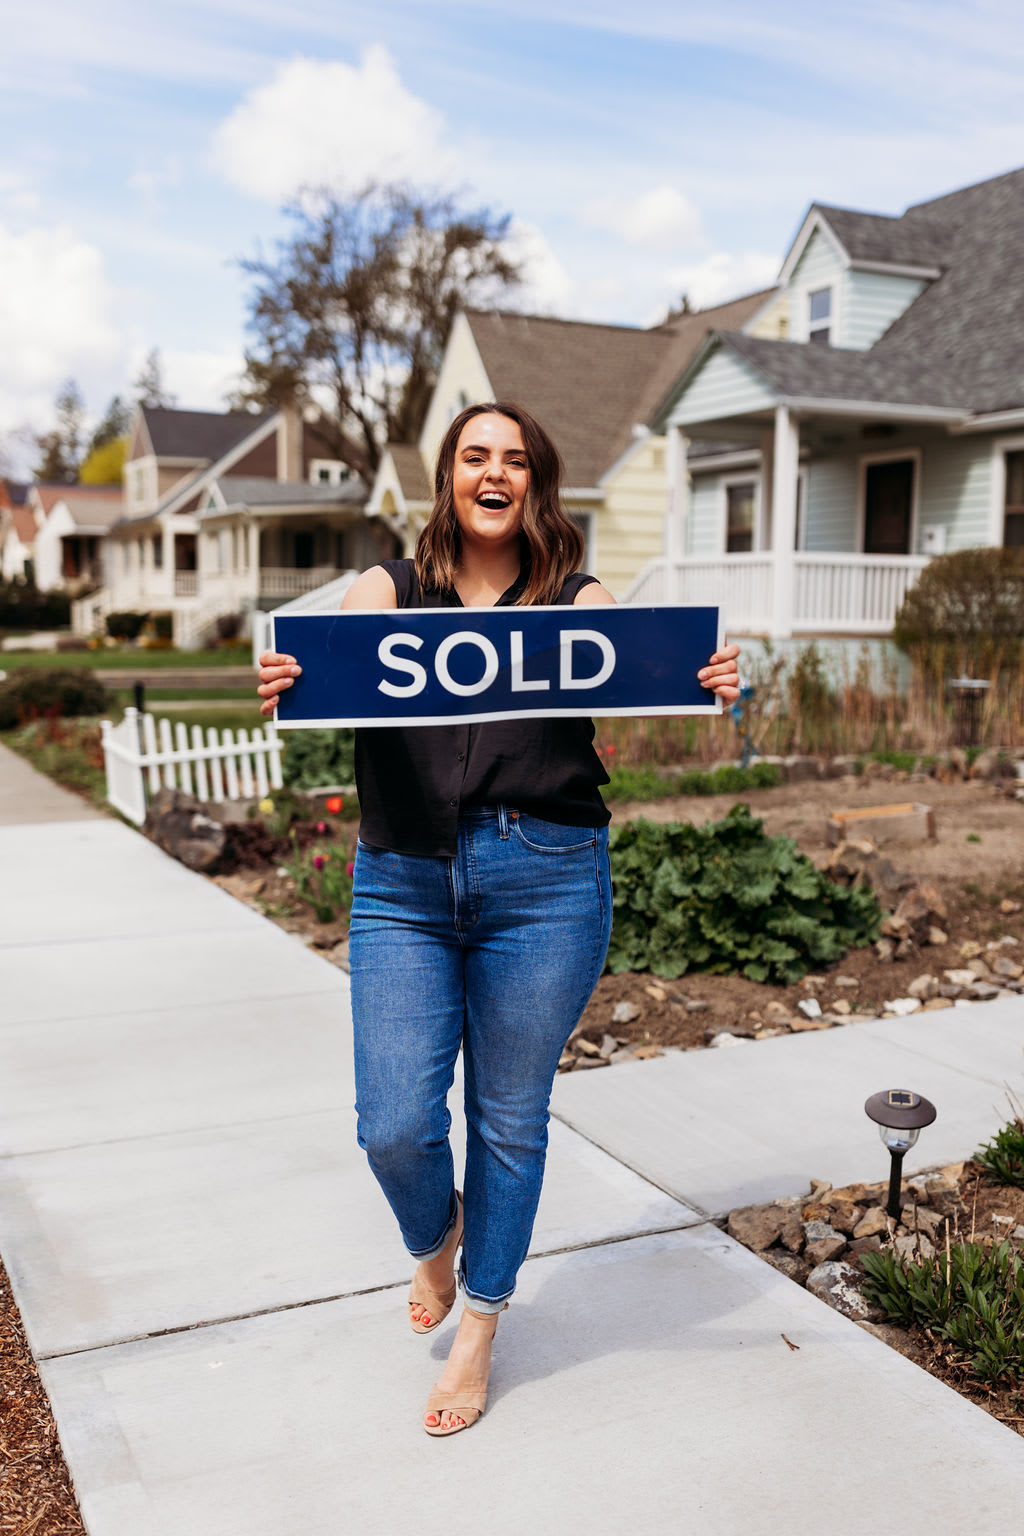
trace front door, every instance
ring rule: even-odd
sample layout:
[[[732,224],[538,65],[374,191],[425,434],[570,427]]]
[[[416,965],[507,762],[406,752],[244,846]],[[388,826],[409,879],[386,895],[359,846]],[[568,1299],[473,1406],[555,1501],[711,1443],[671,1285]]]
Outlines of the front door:
[[[907,459],[868,464],[866,468],[864,542],[864,552],[869,554],[904,555],[911,553],[910,546],[915,460]]]

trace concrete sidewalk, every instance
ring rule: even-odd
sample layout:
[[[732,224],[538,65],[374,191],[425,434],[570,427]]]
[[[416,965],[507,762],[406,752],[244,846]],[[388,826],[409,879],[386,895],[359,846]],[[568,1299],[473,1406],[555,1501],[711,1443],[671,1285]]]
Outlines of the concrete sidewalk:
[[[884,1153],[861,1108],[870,1090],[911,1085],[936,1100],[940,1118],[920,1142],[919,1165],[967,1155],[1002,1119],[1003,1082],[1020,1087],[1024,1008],[997,1003],[571,1075],[556,1083],[549,1169],[534,1239],[514,1306],[499,1325],[490,1408],[481,1424],[443,1448],[421,1433],[418,1412],[446,1354],[452,1322],[425,1340],[408,1331],[403,1297],[412,1267],[354,1141],[347,977],[121,824],[101,817],[54,825],[42,813],[34,824],[0,827],[0,1242],[92,1536],[310,1536],[419,1530],[428,1511],[451,1531],[771,1533],[828,1520],[854,1536],[876,1532],[895,1489],[904,1533],[1015,1529],[1024,1492],[1024,1442],[738,1246],[706,1218],[734,1204],[805,1189],[809,1178],[882,1178]]]

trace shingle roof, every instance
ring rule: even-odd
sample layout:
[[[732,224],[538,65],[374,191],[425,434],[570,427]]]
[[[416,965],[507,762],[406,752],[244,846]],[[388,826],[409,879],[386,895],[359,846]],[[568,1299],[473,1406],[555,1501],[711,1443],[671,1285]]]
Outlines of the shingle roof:
[[[466,311],[474,338],[496,398],[520,403],[538,417],[557,444],[566,466],[566,485],[578,488],[594,487],[630,444],[634,425],[644,423],[716,324],[740,325],[764,303],[765,292],[672,320],[650,330],[497,312]]]
[[[220,458],[273,416],[275,412],[252,413],[246,412],[214,413],[142,406],[142,413],[156,457],[176,458],[197,461],[213,461]]]
[[[924,368],[919,360],[896,350],[881,355],[877,348],[866,351],[762,339],[739,333],[716,333],[720,340],[754,367],[781,396],[875,402],[881,404],[930,407],[955,411],[966,409],[964,397],[952,370]]]
[[[35,520],[29,508],[24,504],[15,504],[10,509],[10,515],[16,533],[22,544],[29,546],[33,544],[37,531]]]
[[[252,507],[296,506],[323,507],[363,506],[368,496],[367,488],[359,478],[354,476],[342,485],[313,484],[304,481],[284,482],[262,477],[224,476],[215,481],[229,507],[240,505]]]
[[[12,507],[24,506],[30,488],[29,483],[19,482],[9,479],[4,479],[3,484],[6,491],[9,504]]]
[[[48,516],[57,502],[66,501],[70,507],[79,504],[109,500],[121,501],[123,497],[119,486],[101,485],[100,486],[68,484],[37,483],[29,488],[34,491],[44,512]]]
[[[1024,354],[1021,347],[1019,318],[1024,312],[1024,168],[908,208],[899,219],[888,220],[839,210],[823,210],[838,234],[845,218],[845,234],[853,243],[852,256],[934,262],[943,269],[866,354],[861,371],[852,363],[834,363],[835,374],[821,372],[821,384],[831,392],[843,369],[850,369],[850,388],[870,383],[894,400],[906,398],[893,390],[908,390],[922,403],[957,403],[979,414],[1024,406]],[[807,365],[816,371],[829,369],[819,358]],[[829,349],[806,346],[793,351],[827,353]]]
[[[941,227],[935,227],[929,222],[908,223],[906,216],[896,217],[838,208],[816,202],[812,209],[822,214],[852,260],[930,267],[941,265],[947,248]]]
[[[74,487],[58,500],[67,507],[75,526],[96,530],[111,528],[123,514],[123,495],[118,487],[96,487],[96,491],[103,494],[87,495],[80,494],[85,488]]]
[[[433,492],[419,448],[414,444],[389,443],[385,447],[393,462],[403,494],[408,502],[432,502]]]

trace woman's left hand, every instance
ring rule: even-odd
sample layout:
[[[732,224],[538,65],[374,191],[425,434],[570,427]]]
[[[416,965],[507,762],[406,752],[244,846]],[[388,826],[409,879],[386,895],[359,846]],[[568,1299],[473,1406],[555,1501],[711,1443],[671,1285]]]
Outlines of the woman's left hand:
[[[740,690],[737,660],[741,650],[737,645],[727,643],[710,658],[708,665],[697,674],[702,685],[714,693],[728,705],[738,698]]]

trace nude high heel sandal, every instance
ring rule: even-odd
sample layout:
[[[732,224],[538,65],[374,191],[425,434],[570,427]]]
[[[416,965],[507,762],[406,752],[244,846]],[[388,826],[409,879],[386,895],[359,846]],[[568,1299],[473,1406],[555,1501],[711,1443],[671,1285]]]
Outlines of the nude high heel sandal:
[[[431,1291],[419,1278],[419,1267],[411,1285],[408,1301],[409,1308],[420,1306],[424,1308],[424,1314],[432,1320],[427,1326],[410,1314],[410,1325],[416,1334],[426,1334],[434,1331],[449,1314],[456,1300],[457,1286],[453,1276],[452,1286],[444,1292]],[[462,1241],[464,1225],[462,1194],[457,1191],[457,1213],[452,1250],[453,1269],[456,1254]]]
[[[475,1423],[485,1411],[487,1398],[487,1389],[459,1389],[452,1392],[434,1391],[429,1395],[424,1413],[437,1413],[438,1423],[434,1426],[424,1425],[425,1432],[432,1437],[446,1437],[460,1432]],[[442,1428],[440,1418],[445,1411],[459,1416],[465,1422]],[[474,1317],[493,1315],[495,1333],[500,1314],[479,1314],[466,1307]],[[507,1302],[502,1310],[509,1310]]]

